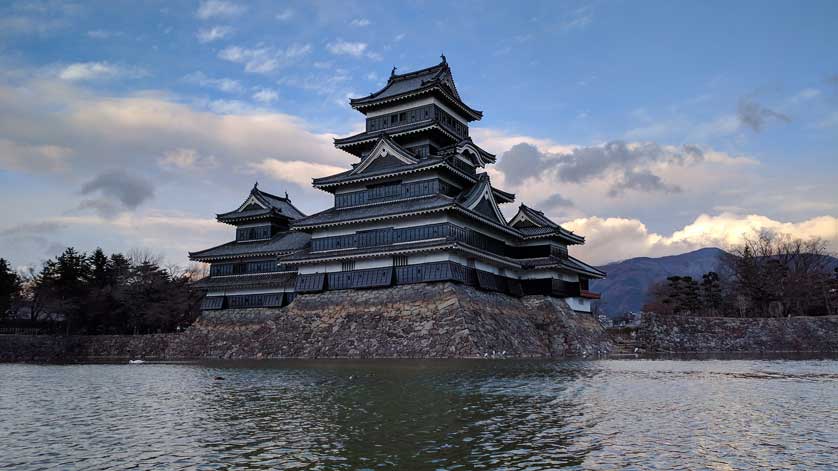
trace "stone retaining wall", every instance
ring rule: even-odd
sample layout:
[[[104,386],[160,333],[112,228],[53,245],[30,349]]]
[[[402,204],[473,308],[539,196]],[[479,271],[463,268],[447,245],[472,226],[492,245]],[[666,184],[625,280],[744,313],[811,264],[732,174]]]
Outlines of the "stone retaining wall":
[[[480,291],[475,288],[447,282],[399,286],[374,290],[349,290],[299,295],[292,304],[281,309],[236,309],[206,312],[185,333],[142,336],[48,337],[0,338],[0,361],[47,361],[95,358],[193,359],[208,358],[249,359],[266,358],[462,358],[494,356],[513,357],[558,357],[568,355],[607,354],[612,345],[600,324],[593,317],[572,311],[563,300],[542,296],[530,296],[519,299],[504,294]]]
[[[59,362],[83,360],[124,360],[138,358],[161,360],[167,359],[167,352],[170,345],[178,339],[180,334],[154,334],[146,335],[54,336],[50,335],[0,335],[0,362]]]
[[[637,345],[648,352],[838,352],[838,316],[777,318],[711,318],[650,315],[644,317],[637,331]]]

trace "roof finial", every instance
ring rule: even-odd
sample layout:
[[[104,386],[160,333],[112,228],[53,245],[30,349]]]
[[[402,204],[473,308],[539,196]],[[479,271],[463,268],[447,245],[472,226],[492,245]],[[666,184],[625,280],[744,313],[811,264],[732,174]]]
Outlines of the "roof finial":
[[[254,189],[258,189],[258,182],[257,180],[254,184],[254,188],[253,186]]]
[[[288,200],[289,198],[288,199],[288,194],[286,190],[285,193],[285,199]]]
[[[446,57],[443,52],[440,57],[441,57],[442,61],[442,63],[447,63]]]
[[[396,74],[397,67],[395,66],[394,65],[391,71],[391,77],[395,76]]]

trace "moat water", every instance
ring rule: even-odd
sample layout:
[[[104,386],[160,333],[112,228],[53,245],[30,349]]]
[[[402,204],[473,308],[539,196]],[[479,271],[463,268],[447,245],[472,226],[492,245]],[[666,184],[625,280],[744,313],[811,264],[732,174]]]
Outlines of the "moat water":
[[[23,470],[223,469],[400,470],[545,470],[549,469],[838,470],[838,362],[834,359],[787,359],[663,360],[611,359],[590,361],[303,361],[120,365],[0,365],[0,469]]]

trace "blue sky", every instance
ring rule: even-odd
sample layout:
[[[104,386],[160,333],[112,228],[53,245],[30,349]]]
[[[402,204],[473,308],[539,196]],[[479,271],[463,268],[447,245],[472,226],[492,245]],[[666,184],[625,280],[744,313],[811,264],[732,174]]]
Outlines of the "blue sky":
[[[19,265],[36,264],[67,246],[113,250],[148,247],[175,263],[185,263],[185,253],[228,240],[233,231],[213,221],[214,214],[235,208],[256,179],[267,191],[288,192],[303,211],[315,212],[328,206],[329,196],[308,187],[309,178],[341,171],[355,158],[331,148],[331,138],[358,132],[363,117],[347,106],[348,97],[366,95],[382,86],[394,65],[402,72],[435,64],[444,51],[464,99],[486,116],[471,129],[476,142],[501,157],[490,173],[495,183],[589,238],[577,254],[597,263],[634,256],[676,253],[703,246],[733,244],[747,232],[762,229],[825,238],[838,250],[838,53],[838,5],[834,2],[395,2],[382,6],[368,2],[215,2],[11,2],[0,5],[0,196],[4,201],[0,235],[0,255]]]

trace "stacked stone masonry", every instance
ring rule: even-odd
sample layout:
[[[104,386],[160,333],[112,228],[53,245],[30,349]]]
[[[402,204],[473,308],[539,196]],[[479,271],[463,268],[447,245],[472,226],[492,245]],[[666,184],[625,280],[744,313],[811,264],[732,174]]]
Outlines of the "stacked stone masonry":
[[[592,316],[575,312],[561,299],[544,296],[513,297],[499,293],[484,292],[472,287],[447,282],[400,286],[382,289],[333,291],[297,296],[293,303],[283,308],[235,309],[205,312],[185,333],[141,336],[49,337],[37,336],[0,339],[0,361],[63,361],[75,359],[139,358],[151,360],[299,358],[482,358],[486,357],[535,358],[607,354],[612,346],[602,327]]]
[[[838,316],[775,318],[715,318],[650,315],[644,317],[637,331],[636,338],[637,346],[643,350],[651,353],[686,352],[706,353],[715,352],[838,352]]]

